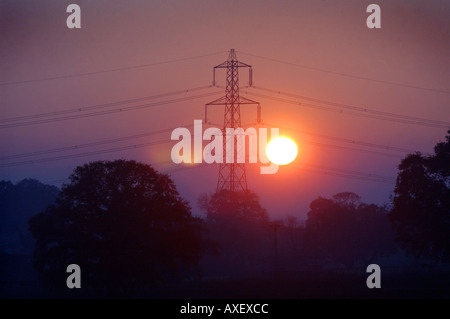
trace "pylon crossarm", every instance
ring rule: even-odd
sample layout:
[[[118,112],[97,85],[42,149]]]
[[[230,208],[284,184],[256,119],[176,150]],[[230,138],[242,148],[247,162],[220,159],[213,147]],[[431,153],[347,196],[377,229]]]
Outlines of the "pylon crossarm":
[[[239,67],[237,68],[246,67],[251,68],[252,66],[248,64],[235,60],[231,61],[226,61],[214,67],[214,69],[221,68],[228,68],[230,63],[230,62],[234,62],[234,67]]]
[[[226,104],[226,97],[224,97],[226,96],[222,97],[213,101],[207,103],[204,105],[222,105]]]
[[[255,104],[259,105],[260,103],[244,97],[243,96],[239,96],[239,104]]]

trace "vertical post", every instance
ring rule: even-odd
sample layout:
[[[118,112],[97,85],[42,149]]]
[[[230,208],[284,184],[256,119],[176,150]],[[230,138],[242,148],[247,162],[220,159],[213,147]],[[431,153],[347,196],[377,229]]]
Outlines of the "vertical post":
[[[273,224],[274,230],[274,269],[276,273],[278,270],[278,237],[278,227],[280,227],[281,226],[277,223],[275,223]]]

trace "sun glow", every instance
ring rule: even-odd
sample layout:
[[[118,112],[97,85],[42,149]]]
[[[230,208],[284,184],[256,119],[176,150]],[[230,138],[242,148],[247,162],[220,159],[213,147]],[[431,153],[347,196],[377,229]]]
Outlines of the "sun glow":
[[[276,164],[281,165],[285,165],[291,163],[297,156],[297,147],[295,143],[291,139],[284,137],[279,137],[274,139],[269,142],[266,148],[266,154],[270,161]]]

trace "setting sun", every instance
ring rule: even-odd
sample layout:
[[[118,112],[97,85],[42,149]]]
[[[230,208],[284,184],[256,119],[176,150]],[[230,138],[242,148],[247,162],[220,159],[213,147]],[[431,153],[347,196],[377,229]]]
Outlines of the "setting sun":
[[[279,137],[274,139],[269,142],[266,149],[266,153],[270,161],[276,164],[281,165],[285,165],[289,163],[296,159],[297,153],[297,147],[295,143],[291,139],[284,137]]]

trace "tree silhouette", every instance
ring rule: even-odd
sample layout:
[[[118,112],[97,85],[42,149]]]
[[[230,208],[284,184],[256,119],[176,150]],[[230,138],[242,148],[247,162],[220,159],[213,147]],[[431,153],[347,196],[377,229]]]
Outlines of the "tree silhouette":
[[[420,153],[410,154],[401,161],[394,192],[393,207],[390,213],[390,218],[397,233],[397,238],[405,250],[418,258],[430,259],[436,262],[450,262],[450,129],[445,142],[438,143],[434,149],[434,155],[424,156]]]
[[[37,180],[33,179],[25,179],[15,184],[8,181],[0,181],[0,252],[31,255],[34,247],[34,241],[28,230],[28,222],[29,218],[43,210],[49,205],[53,204],[59,192],[58,187],[43,184]]]
[[[264,245],[267,240],[266,234],[270,231],[268,224],[269,218],[266,210],[262,207],[256,194],[252,191],[238,192],[232,192],[223,190],[210,196],[204,195],[199,198],[199,206],[206,212],[207,216],[206,220],[210,238],[214,242],[218,244],[221,257],[218,265],[212,266],[215,268],[226,268],[230,271],[235,272],[251,271],[255,269],[258,258],[262,255],[266,248]]]
[[[390,224],[385,209],[376,205],[361,203],[359,195],[349,192],[335,194],[332,199],[319,197],[311,202],[304,233],[304,244],[309,255],[330,262],[339,263],[349,267],[359,261],[368,264],[375,261],[375,258],[394,252],[394,242]]]
[[[197,267],[198,261],[203,250],[202,221],[192,216],[188,204],[181,198],[169,176],[157,172],[150,166],[133,161],[118,160],[114,161],[97,161],[77,167],[70,177],[70,184],[64,185],[55,205],[50,207],[30,220],[30,230],[38,242],[34,255],[35,265],[46,287],[66,289],[66,266],[75,262],[82,268],[82,286],[86,290],[118,294],[132,292],[147,285],[151,285],[172,278],[181,278]]]

